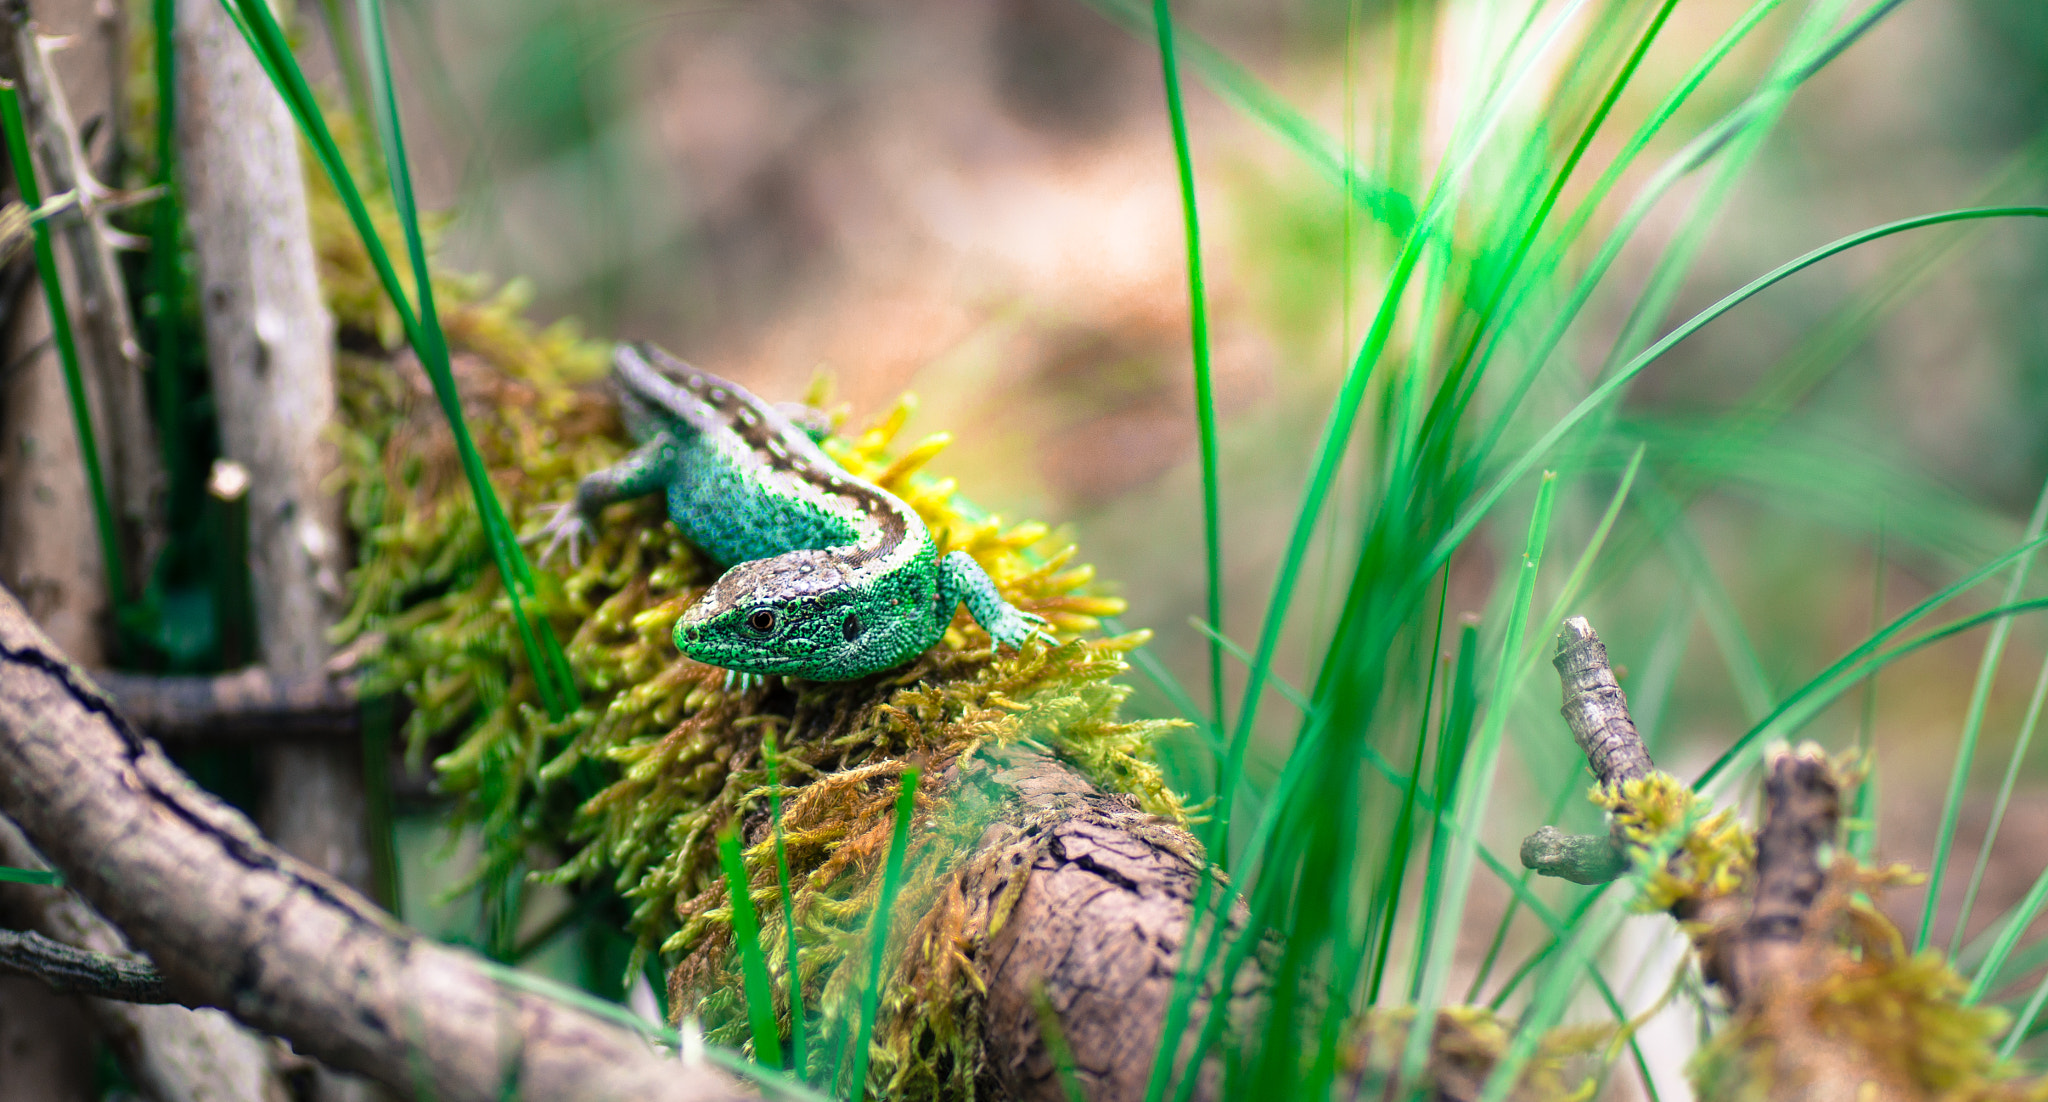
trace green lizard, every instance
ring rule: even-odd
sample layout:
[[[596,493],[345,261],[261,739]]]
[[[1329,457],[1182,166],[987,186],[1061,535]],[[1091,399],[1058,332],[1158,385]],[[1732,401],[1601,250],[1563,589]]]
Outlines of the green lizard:
[[[547,539],[543,563],[564,543],[574,563],[602,508],[618,500],[663,491],[672,520],[691,543],[728,569],[673,629],[676,646],[694,660],[746,675],[782,675],[825,681],[853,679],[901,665],[938,642],[962,602],[998,644],[1019,647],[1031,637],[1054,643],[1043,619],[1007,604],[978,562],[960,550],[940,557],[936,541],[918,514],[900,499],[844,471],[816,445],[824,430],[801,412],[770,405],[733,383],[697,370],[649,344],[619,345],[613,372],[623,417],[639,447],[619,464],[582,478],[576,492],[530,540]]]

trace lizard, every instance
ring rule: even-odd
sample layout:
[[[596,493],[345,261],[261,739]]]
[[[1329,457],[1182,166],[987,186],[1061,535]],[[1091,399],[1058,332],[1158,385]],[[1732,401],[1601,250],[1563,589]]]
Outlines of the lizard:
[[[1008,604],[984,569],[963,550],[940,555],[936,538],[914,509],[895,496],[845,471],[818,446],[829,430],[806,407],[774,406],[730,381],[699,370],[644,342],[615,349],[612,377],[623,420],[638,446],[621,462],[581,478],[572,500],[557,505],[544,527],[526,540],[546,540],[542,564],[566,543],[572,564],[580,563],[580,543],[592,537],[602,508],[620,500],[663,491],[670,518],[685,538],[726,570],[673,627],[674,644],[691,659],[752,679],[774,675],[821,681],[852,680],[899,666],[927,650],[943,636],[962,602],[997,645],[1019,648],[1031,638],[1054,644],[1044,619]]]

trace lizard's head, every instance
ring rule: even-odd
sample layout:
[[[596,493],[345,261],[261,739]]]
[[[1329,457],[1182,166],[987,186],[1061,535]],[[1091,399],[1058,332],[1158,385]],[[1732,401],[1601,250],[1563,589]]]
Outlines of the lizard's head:
[[[698,602],[685,611],[674,628],[674,640],[681,651],[693,660],[742,673],[789,676],[822,681],[851,679],[894,664],[886,653],[897,633],[882,624],[849,568],[826,552],[802,551],[740,564],[727,571]]]

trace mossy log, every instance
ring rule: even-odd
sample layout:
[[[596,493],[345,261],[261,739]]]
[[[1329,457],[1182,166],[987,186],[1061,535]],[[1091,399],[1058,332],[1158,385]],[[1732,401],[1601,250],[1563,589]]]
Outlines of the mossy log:
[[[400,688],[413,698],[412,736],[457,739],[435,763],[463,818],[485,828],[484,889],[523,875],[628,899],[641,951],[664,956],[675,1014],[700,1020],[714,1040],[743,1047],[749,1040],[715,835],[738,822],[769,964],[785,991],[789,966],[769,797],[780,796],[807,1017],[820,1040],[850,1030],[900,777],[914,763],[939,782],[919,791],[902,895],[892,917],[870,1083],[889,1098],[1061,1097],[1038,1008],[1048,999],[1091,1098],[1142,1097],[1202,861],[1179,804],[1150,760],[1150,741],[1165,724],[1120,720],[1122,652],[1143,638],[1077,639],[1121,603],[1091,592],[1092,573],[1069,565],[1072,548],[1034,554],[1047,530],[973,515],[957,505],[950,484],[917,476],[942,439],[895,454],[890,445],[909,407],[898,407],[871,430],[827,444],[844,464],[907,498],[949,543],[975,553],[1013,602],[1050,620],[1068,641],[1000,654],[964,615],[941,645],[903,669],[845,684],[778,681],[743,691],[673,650],[669,627],[718,571],[677,537],[653,501],[614,508],[600,541],[580,565],[544,575],[542,612],[562,635],[584,699],[578,713],[554,722],[538,709],[477,531],[459,504],[439,425],[404,362],[351,364],[353,504],[366,550],[351,629],[383,638],[365,673],[369,688]],[[503,373],[474,352],[460,358],[467,397],[498,407],[477,435],[514,517],[528,517],[627,446],[602,392]],[[828,1044],[815,1043],[813,1072],[828,1075]]]

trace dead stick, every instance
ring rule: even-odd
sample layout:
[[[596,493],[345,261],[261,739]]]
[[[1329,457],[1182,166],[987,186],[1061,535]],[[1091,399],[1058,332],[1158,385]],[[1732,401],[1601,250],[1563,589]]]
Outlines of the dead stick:
[[[1558,672],[1563,694],[1562,714],[1599,782],[1608,788],[1649,775],[1654,768],[1612,670],[1606,649],[1584,616],[1566,619],[1557,637],[1553,663]],[[1546,825],[1524,839],[1520,852],[1524,866],[1542,874],[1582,884],[1602,883],[1619,877],[1629,867],[1625,851],[1612,836],[1571,835]]]
[[[165,990],[163,978],[154,966],[74,948],[32,932],[0,930],[0,971],[40,979],[61,994],[81,995],[140,1004],[163,1004],[177,1001]]]
[[[182,743],[300,738],[319,739],[354,737],[360,725],[360,707],[351,682],[321,673],[293,676],[278,674],[260,666],[211,676],[165,676],[96,671],[91,675],[128,719],[160,741]]]

